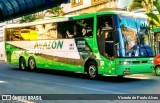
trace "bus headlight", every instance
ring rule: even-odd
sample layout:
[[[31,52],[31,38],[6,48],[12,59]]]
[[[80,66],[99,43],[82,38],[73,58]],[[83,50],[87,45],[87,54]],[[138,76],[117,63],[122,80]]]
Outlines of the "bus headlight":
[[[148,63],[154,63],[154,60],[149,60]]]

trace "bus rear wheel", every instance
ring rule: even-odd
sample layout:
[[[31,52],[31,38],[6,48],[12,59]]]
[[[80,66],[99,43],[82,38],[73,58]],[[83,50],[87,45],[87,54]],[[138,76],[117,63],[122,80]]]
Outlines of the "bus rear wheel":
[[[160,66],[156,66],[158,67],[155,67],[155,74],[158,76],[160,76]]]
[[[30,57],[28,61],[28,66],[30,70],[35,70],[36,68],[36,62],[34,58],[32,57]]]
[[[24,70],[26,70],[26,62],[24,57],[21,57],[19,61],[19,69]]]
[[[87,66],[87,76],[91,79],[92,79],[96,78],[98,73],[97,72],[97,67],[95,62],[90,62]]]

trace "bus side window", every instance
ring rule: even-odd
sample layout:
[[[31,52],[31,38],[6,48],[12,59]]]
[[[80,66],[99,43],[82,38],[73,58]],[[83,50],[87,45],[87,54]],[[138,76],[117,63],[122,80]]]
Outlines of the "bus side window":
[[[75,30],[74,28],[74,33],[75,37],[93,37],[93,18],[89,18],[85,19],[78,20],[74,23],[76,23],[75,27],[77,28]]]
[[[93,18],[88,18],[86,19],[75,20],[71,21],[61,22],[58,23],[58,33],[61,34],[62,34],[63,38],[72,38],[87,37],[93,37]]]
[[[86,37],[93,37],[93,18],[87,18],[89,19],[85,19],[84,22],[84,28],[82,30],[84,29],[85,31],[85,33],[83,33],[83,30],[82,33],[84,34],[81,36]]]
[[[71,33],[68,29],[66,32],[66,38],[73,38],[75,36],[72,34]]]
[[[57,32],[57,39],[62,39],[63,37],[61,33]]]
[[[62,22],[58,23],[58,29],[57,27],[58,33],[59,36],[57,37],[68,38],[72,38],[73,36],[73,22],[72,21],[68,21],[66,22]]]
[[[16,28],[11,29],[13,28],[9,29],[7,29],[6,33],[7,37],[6,35],[6,40],[11,41],[16,41],[23,40],[23,38],[21,36],[21,29],[19,27],[18,29]]]

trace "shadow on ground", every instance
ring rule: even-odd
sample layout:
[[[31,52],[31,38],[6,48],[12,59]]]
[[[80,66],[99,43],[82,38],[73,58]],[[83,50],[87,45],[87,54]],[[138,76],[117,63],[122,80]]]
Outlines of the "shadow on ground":
[[[27,70],[23,71],[24,70],[20,70],[17,68],[12,68],[12,70],[22,71],[24,72],[40,73],[52,75],[54,75],[66,77],[70,77],[82,79],[89,79],[86,74],[82,73],[78,73],[65,71],[58,70],[46,69],[37,69],[33,71]],[[148,75],[144,76],[146,75],[140,77],[134,76],[136,77],[132,76],[127,76],[121,77],[113,76],[109,76],[97,75],[99,76],[95,79],[90,79],[96,81],[112,82],[119,83],[126,82],[130,82],[145,81],[153,81],[155,80],[149,77],[145,77]],[[154,76],[154,74],[149,74],[152,76]]]

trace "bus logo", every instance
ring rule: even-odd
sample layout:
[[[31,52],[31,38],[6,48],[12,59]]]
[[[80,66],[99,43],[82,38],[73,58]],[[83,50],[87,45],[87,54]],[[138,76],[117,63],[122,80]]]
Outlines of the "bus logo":
[[[2,100],[11,100],[11,95],[2,95]]]
[[[69,48],[70,50],[74,50],[74,44],[69,44]]]
[[[57,41],[40,41],[36,42],[35,46],[34,44],[34,49],[62,49],[63,45],[63,41],[59,40]]]

